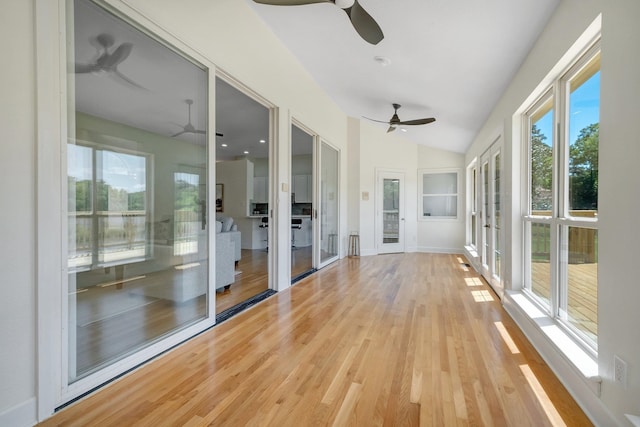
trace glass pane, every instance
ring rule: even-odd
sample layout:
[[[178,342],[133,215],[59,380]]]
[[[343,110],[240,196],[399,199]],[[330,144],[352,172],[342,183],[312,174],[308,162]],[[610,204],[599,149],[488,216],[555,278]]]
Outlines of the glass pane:
[[[207,72],[88,0],[68,0],[74,11],[74,20],[69,20],[73,63],[69,68],[69,139],[67,160],[69,253],[67,262],[69,293],[68,316],[69,382],[74,381],[113,363],[207,316],[208,262],[206,222],[207,96]]]
[[[313,207],[314,136],[297,126],[292,124],[291,129],[291,235],[291,281],[295,281],[314,269],[313,248],[314,241],[312,219]]]
[[[457,194],[457,173],[454,172],[450,173],[427,173],[423,175],[423,195],[432,194]]]
[[[552,157],[553,135],[553,98],[549,98],[531,117],[530,140],[531,160],[531,214],[548,216],[551,215],[552,203],[552,189],[553,161]]]
[[[494,265],[493,272],[495,276],[500,276],[501,268],[501,249],[500,245],[501,233],[501,209],[500,188],[501,168],[500,152],[494,156],[493,167],[494,165],[494,213],[493,211],[494,219],[494,227],[492,227],[494,234]]]
[[[385,179],[383,181],[383,243],[399,243],[399,187],[400,183],[398,179]]]
[[[568,236],[568,246],[569,244],[567,273],[568,287],[567,313],[569,322],[593,340],[597,341],[597,295],[598,237],[597,230],[593,229],[574,227],[569,227]]]
[[[425,196],[423,198],[423,216],[428,217],[457,217],[457,196]]]
[[[485,162],[482,166],[481,176],[482,182],[482,227],[481,229],[482,237],[481,241],[482,245],[482,263],[488,267],[488,257],[489,253],[488,251],[489,245],[488,236],[489,218],[489,164]]]
[[[472,214],[471,219],[471,242],[472,246],[476,247],[476,237],[477,227],[476,223],[477,219],[477,215],[476,214]]]
[[[338,255],[338,184],[338,151],[323,142],[321,150],[321,198],[320,202],[321,218],[321,263]]]
[[[549,307],[550,301],[551,267],[550,265],[551,235],[551,228],[549,224],[530,223],[530,263],[531,285],[531,291],[545,302]]]
[[[600,74],[599,69],[600,57],[599,53],[589,64],[569,82],[570,91],[569,100],[569,207],[571,216],[592,217],[597,216],[598,200],[598,162],[599,128],[600,84]]]

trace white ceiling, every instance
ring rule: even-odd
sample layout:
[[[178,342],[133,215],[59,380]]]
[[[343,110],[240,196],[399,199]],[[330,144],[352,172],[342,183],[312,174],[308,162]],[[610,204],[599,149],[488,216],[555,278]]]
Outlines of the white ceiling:
[[[386,37],[377,45],[370,45],[359,37],[343,11],[332,3],[326,3],[298,6],[268,6],[246,0],[342,110],[350,116],[388,120],[393,113],[392,102],[402,104],[399,114],[402,121],[434,116],[438,120],[430,125],[408,127],[404,137],[424,145],[459,152],[466,151],[544,27],[560,0],[360,0],[360,4],[380,25]],[[373,59],[382,55],[392,62],[384,67]],[[379,123],[380,132],[386,132],[387,126]]]

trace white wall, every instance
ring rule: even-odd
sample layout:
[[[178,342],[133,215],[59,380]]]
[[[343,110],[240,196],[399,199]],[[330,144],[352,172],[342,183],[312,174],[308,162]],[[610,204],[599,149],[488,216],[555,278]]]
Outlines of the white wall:
[[[36,249],[35,160],[35,85],[34,22],[33,3],[28,1],[15,0],[3,2],[0,17],[0,38],[10,43],[3,50],[2,66],[0,70],[0,121],[3,131],[0,160],[0,166],[4,179],[0,180],[0,192],[3,201],[0,216],[0,234],[2,241],[0,248],[0,286],[2,297],[0,301],[0,425],[10,425],[15,420],[35,421],[35,368],[36,364],[35,353],[35,289],[36,261],[34,256]]]
[[[623,414],[629,412],[640,416],[640,327],[640,311],[637,306],[640,299],[635,245],[640,233],[637,221],[640,199],[634,195],[637,178],[637,160],[640,156],[640,145],[637,122],[640,93],[640,26],[636,25],[640,14],[640,3],[635,0],[563,0],[532,50],[466,154],[465,165],[481,154],[500,133],[505,141],[506,226],[511,236],[506,241],[506,289],[519,289],[522,283],[520,262],[521,230],[519,221],[521,174],[519,129],[513,129],[512,116],[593,21],[602,12],[601,103],[599,177],[599,232],[598,359],[599,373],[603,380],[601,397],[596,396],[563,358],[554,357],[555,351],[540,333],[530,333],[529,337],[582,406],[598,425],[630,425]],[[621,356],[628,364],[628,384],[626,390],[612,381],[613,354]]]
[[[458,218],[453,220],[418,220],[417,225],[418,251],[424,252],[461,253],[465,242],[464,213],[465,187],[464,183],[466,174],[464,162],[464,155],[459,153],[440,150],[424,146],[417,145],[418,168],[431,170],[446,169],[458,169],[459,189]],[[417,203],[422,203],[417,197]],[[423,179],[419,175],[417,180]],[[418,180],[418,190],[420,188]]]
[[[351,147],[359,148],[359,189],[350,181],[350,194],[359,199],[359,213],[358,222],[362,255],[378,254],[375,238],[376,222],[375,211],[376,201],[376,174],[378,170],[402,171],[405,175],[405,243],[407,252],[423,251],[428,252],[461,253],[464,243],[464,219],[449,221],[418,221],[418,169],[460,168],[462,173],[465,157],[461,154],[427,147],[405,140],[400,132],[386,133],[386,127],[373,125],[367,122],[351,119],[349,135]],[[362,200],[362,192],[369,192],[369,200]],[[464,200],[464,185],[459,196]],[[351,177],[355,174],[350,171]]]

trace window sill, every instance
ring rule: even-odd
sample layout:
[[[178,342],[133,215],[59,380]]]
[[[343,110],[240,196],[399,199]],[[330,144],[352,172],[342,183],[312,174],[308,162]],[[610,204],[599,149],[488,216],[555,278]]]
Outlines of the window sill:
[[[557,321],[541,310],[537,306],[527,295],[519,291],[507,292],[508,297],[518,309],[536,325],[539,330],[547,339],[563,356],[569,363],[575,367],[586,380],[599,384],[600,380],[598,376],[598,364],[596,359],[578,342],[559,325]]]

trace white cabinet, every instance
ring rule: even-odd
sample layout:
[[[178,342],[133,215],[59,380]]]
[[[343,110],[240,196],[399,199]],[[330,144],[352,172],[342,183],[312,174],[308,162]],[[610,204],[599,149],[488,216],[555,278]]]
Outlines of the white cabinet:
[[[295,203],[312,203],[312,175],[293,175],[293,186],[292,191],[295,195],[294,199]]]
[[[253,177],[253,203],[268,203],[268,177]]]

